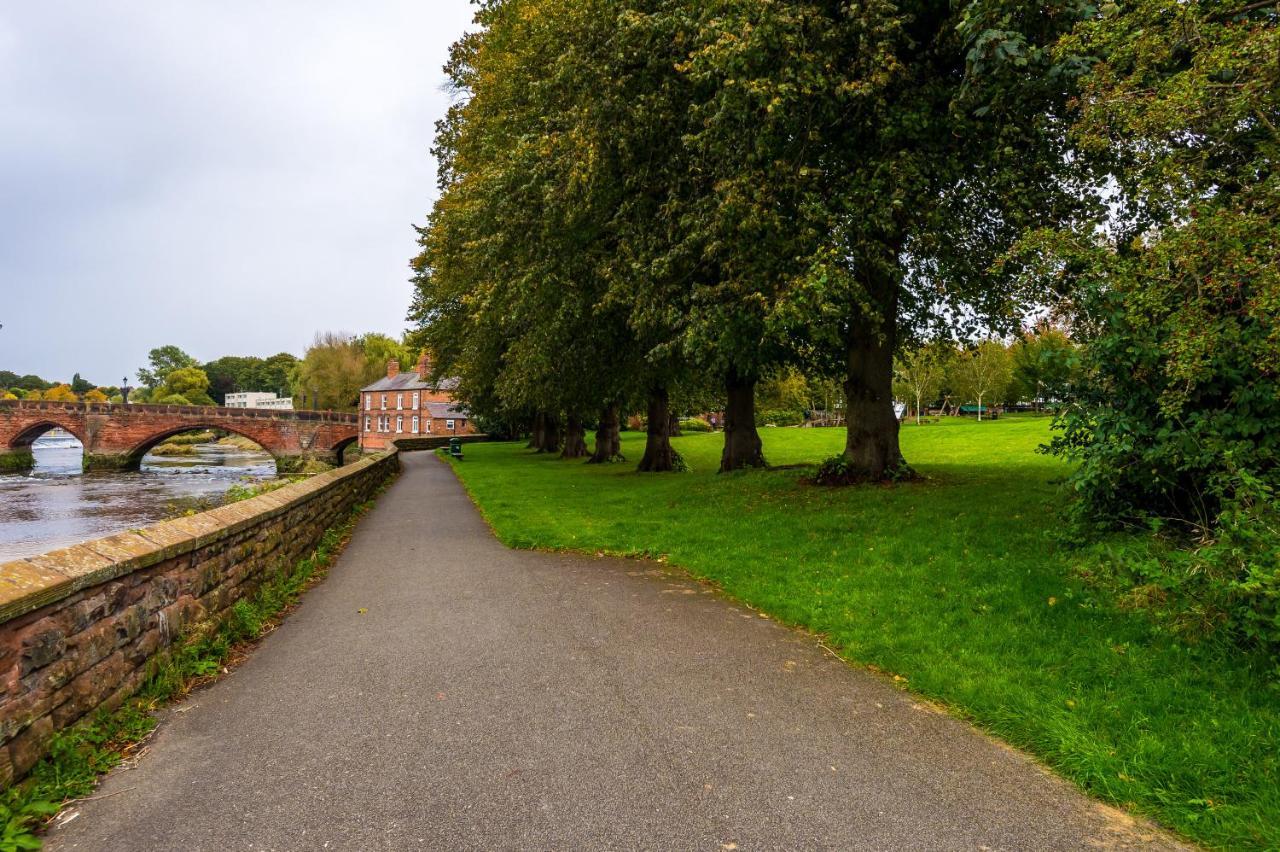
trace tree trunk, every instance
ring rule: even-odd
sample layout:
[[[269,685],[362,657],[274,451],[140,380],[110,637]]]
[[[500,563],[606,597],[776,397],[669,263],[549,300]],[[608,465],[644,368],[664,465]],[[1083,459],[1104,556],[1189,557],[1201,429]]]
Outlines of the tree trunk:
[[[669,417],[668,435],[672,437],[682,437],[682,432],[680,426],[680,420],[678,415],[672,412]]]
[[[899,423],[893,409],[893,361],[897,340],[898,281],[872,261],[864,265],[867,290],[879,311],[878,321],[864,320],[851,327],[847,354],[848,372],[845,384],[847,424],[845,456],[850,468],[849,479],[865,481],[882,481],[898,474],[905,465],[899,444]]]
[[[536,450],[541,441],[541,431],[543,427],[543,419],[544,415],[540,412],[535,412],[530,429],[528,442],[525,448]]]
[[[546,414],[543,442],[538,451],[540,453],[558,453],[561,447],[562,435],[561,425],[557,416],[552,414]]]
[[[529,444],[525,444],[525,449],[537,450],[543,443],[543,432],[547,427],[547,414],[540,412],[534,412],[534,423],[529,432]]]
[[[669,428],[670,424],[670,411],[669,394],[666,388],[656,388],[651,390],[648,405],[648,419],[646,449],[638,468],[639,472],[666,472],[675,470],[675,454],[670,442]]]
[[[559,423],[555,416],[544,412],[540,412],[535,415],[533,436],[530,445],[538,454],[559,452],[560,447]]]
[[[755,401],[756,379],[740,377],[736,370],[731,368],[726,378],[727,403],[724,414],[724,445],[720,467],[721,473],[747,468],[767,466],[762,450],[762,444],[755,422]]]
[[[589,464],[602,464],[623,461],[620,445],[620,414],[618,404],[613,404],[602,410],[599,425],[596,432],[594,453],[588,461]]]
[[[589,454],[585,438],[585,429],[580,416],[571,414],[567,418],[564,446],[560,457],[564,459],[575,459],[584,458]]]
[[[982,412],[983,414],[982,403],[983,395],[979,394],[977,397],[977,418],[978,422],[982,422]]]

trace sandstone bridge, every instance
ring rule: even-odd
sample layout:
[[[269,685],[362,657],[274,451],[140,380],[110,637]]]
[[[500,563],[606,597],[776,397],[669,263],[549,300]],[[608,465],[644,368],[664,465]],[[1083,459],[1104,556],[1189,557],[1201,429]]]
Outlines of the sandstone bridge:
[[[343,451],[359,439],[357,415],[332,412],[271,410],[164,405],[129,405],[0,400],[0,469],[24,469],[32,464],[32,442],[53,428],[63,428],[84,444],[84,469],[136,469],[149,449],[180,433],[205,429],[220,429],[243,436],[262,446],[274,458],[281,473],[300,468],[309,458],[340,464]]]

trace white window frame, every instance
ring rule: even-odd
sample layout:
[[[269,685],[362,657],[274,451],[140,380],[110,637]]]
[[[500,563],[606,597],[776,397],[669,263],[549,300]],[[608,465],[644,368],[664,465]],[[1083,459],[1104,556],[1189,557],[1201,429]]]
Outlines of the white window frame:
[[[416,391],[412,395],[412,409],[416,410],[420,409],[420,393]]]
[[[451,419],[446,419],[446,431],[455,431],[455,420]]]
[[[364,418],[364,430],[366,433],[372,431],[372,420],[371,416],[366,415]]]
[[[412,417],[411,424],[412,434],[418,434],[420,429],[420,418],[416,415]]]
[[[433,419],[428,417],[425,422],[425,432],[428,434],[432,433]]]
[[[387,410],[387,396],[385,393],[381,395],[381,410]]]
[[[403,434],[404,418],[401,414],[396,417],[396,430],[395,430],[397,434]]]
[[[372,394],[365,394],[365,410],[368,411],[372,409]]]
[[[403,410],[404,394],[399,392],[396,397],[396,410]]]

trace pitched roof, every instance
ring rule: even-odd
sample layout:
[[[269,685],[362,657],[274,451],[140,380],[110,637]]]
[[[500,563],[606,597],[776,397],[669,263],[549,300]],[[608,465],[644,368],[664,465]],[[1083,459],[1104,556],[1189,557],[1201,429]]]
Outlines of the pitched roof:
[[[468,419],[468,414],[464,410],[448,403],[434,403],[428,402],[425,406],[430,417],[434,419]]]
[[[451,391],[457,388],[458,378],[445,378],[435,383],[423,381],[417,372],[413,370],[401,373],[393,377],[383,377],[372,384],[361,389],[362,392],[385,391],[421,390],[438,390]]]

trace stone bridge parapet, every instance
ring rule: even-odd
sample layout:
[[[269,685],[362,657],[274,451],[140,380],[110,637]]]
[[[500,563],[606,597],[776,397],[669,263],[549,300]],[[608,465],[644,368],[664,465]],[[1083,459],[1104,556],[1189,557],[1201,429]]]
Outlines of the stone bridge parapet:
[[[279,471],[286,472],[301,467],[309,457],[337,463],[344,449],[358,439],[359,420],[356,414],[322,411],[296,411],[164,405],[120,405],[116,404],[10,400],[0,402],[0,469],[22,469],[32,464],[31,444],[37,437],[58,426],[75,436],[83,444],[85,469],[135,469],[148,450],[174,435],[193,430],[215,428],[241,435],[259,444],[275,458]]]

